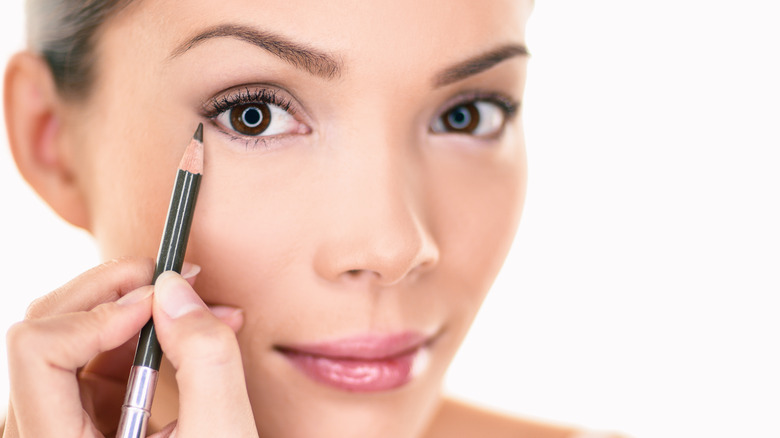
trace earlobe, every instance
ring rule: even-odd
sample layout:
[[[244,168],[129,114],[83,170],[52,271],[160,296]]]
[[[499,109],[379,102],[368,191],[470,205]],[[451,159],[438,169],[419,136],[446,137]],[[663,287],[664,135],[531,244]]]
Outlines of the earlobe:
[[[89,224],[84,196],[75,176],[71,159],[73,155],[61,124],[64,105],[58,93],[51,73],[46,63],[41,57],[29,52],[22,52],[15,55],[9,62],[5,73],[4,92],[5,119],[9,142],[16,165],[24,178],[34,189],[61,217],[75,226],[87,229]]]

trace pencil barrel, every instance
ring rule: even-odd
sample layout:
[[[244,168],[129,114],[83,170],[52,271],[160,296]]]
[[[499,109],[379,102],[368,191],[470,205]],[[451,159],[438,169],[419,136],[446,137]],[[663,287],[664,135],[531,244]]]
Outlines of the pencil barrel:
[[[122,408],[122,412],[116,436],[118,438],[145,438],[148,421],[151,414],[151,407],[159,373],[151,368],[134,366],[131,371],[127,389],[124,401]]]
[[[153,281],[163,272],[172,270],[180,273],[184,260],[191,225],[201,178],[201,175],[179,170],[177,176],[172,195],[168,215],[163,233],[163,237],[158,254],[156,267]]]
[[[153,284],[162,272],[171,271],[181,273],[203,168],[202,131],[204,127],[200,124],[182,159],[175,181],[153,277]],[[163,354],[157,338],[153,321],[151,317],[141,331],[123,405],[116,438],[146,438],[147,423],[151,414],[151,406],[156,387],[159,370]]]
[[[180,272],[184,261],[187,244],[201,178],[201,174],[195,174],[179,169],[175,182],[162,239],[158,255],[153,281],[163,272],[168,271]],[[141,331],[134,361],[134,366],[144,366],[158,370],[162,359],[162,351],[157,340],[156,333],[151,318]]]

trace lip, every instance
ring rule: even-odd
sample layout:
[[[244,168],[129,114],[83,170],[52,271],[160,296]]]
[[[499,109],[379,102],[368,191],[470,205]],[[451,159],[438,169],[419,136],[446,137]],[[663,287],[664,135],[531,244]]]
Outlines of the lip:
[[[364,335],[320,343],[277,346],[276,350],[284,355],[297,368],[310,378],[320,383],[342,390],[356,392],[368,392],[385,391],[397,388],[407,383],[424,367],[428,353],[428,345],[432,338],[417,332],[405,332],[389,335]]]

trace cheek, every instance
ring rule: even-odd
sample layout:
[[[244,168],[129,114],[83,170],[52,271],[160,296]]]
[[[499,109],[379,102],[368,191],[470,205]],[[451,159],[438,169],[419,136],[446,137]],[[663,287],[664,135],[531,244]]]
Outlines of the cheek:
[[[111,258],[128,255],[155,257],[157,252],[169,204],[178,162],[165,156],[151,157],[128,144],[115,143],[110,145],[104,145],[105,153],[101,153],[98,163],[94,171],[98,183],[94,183],[90,189],[91,222],[91,230],[100,247],[103,258]]]
[[[80,153],[78,161],[84,165],[79,174],[90,209],[90,230],[95,237],[104,258],[132,255],[155,257],[159,246],[178,165],[198,123],[170,116],[170,114],[186,114],[186,112],[173,110],[168,111],[158,110],[149,87],[139,86],[133,92],[125,94],[116,91],[122,87],[112,82],[105,86],[97,88],[90,109],[79,115]],[[107,75],[106,80],[111,81],[113,76]]]
[[[429,184],[432,188],[428,198],[435,219],[434,227],[441,254],[440,266],[441,275],[451,286],[449,295],[445,297],[448,305],[456,312],[463,321],[470,324],[499,271],[511,246],[521,215],[525,196],[526,180],[526,159],[522,142],[518,142],[518,147],[500,160],[489,165],[465,166],[447,166],[432,172]]]
[[[276,310],[296,308],[295,297],[300,295],[300,291],[290,290],[289,277],[296,278],[295,286],[300,286],[310,280],[303,271],[307,268],[306,249],[314,244],[316,237],[306,232],[306,223],[314,221],[301,194],[311,183],[309,177],[295,178],[296,174],[308,175],[301,170],[301,158],[291,151],[270,156],[248,153],[243,150],[232,153],[219,137],[215,137],[206,151],[206,163],[187,253],[187,260],[200,264],[203,270],[198,279],[198,291],[206,302],[226,304],[243,308],[247,314],[247,319],[254,318],[271,323]]]

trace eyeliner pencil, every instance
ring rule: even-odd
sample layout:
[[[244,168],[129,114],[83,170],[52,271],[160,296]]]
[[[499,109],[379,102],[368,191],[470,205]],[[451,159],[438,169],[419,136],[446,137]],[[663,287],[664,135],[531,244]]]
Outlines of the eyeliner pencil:
[[[203,168],[203,125],[201,122],[184,154],[178,169],[155,269],[153,283],[162,272],[169,271],[181,272]],[[133,365],[131,370],[116,438],[145,438],[148,419],[151,414],[151,407],[162,357],[162,351],[157,339],[152,319],[150,319],[140,332]]]

